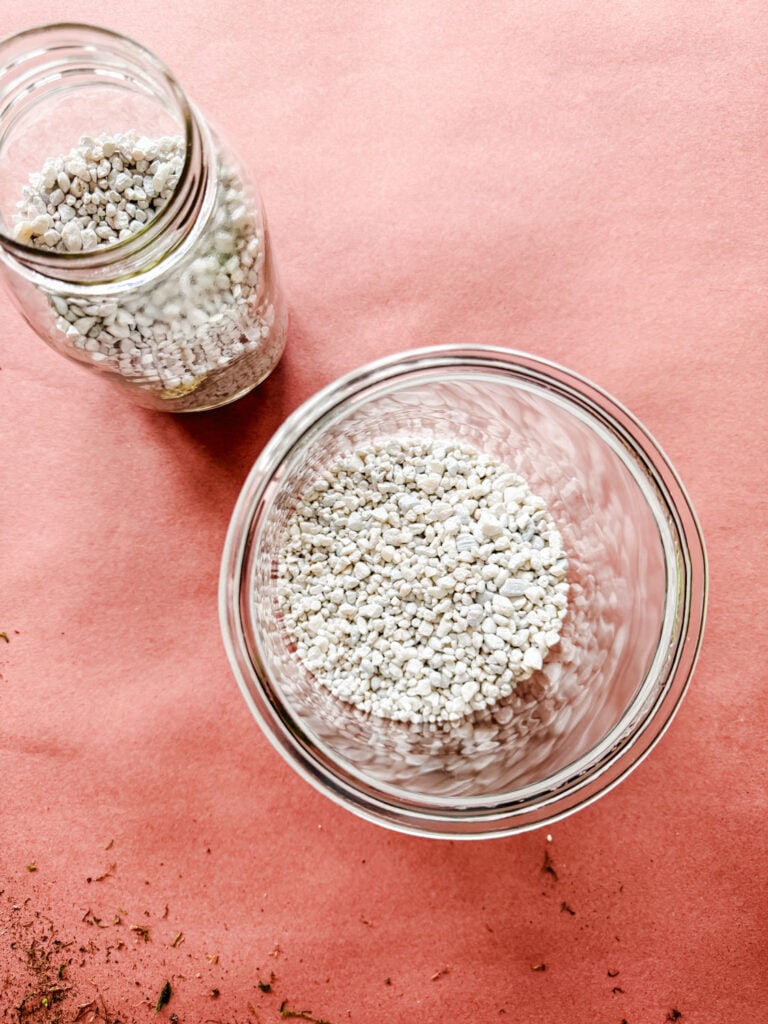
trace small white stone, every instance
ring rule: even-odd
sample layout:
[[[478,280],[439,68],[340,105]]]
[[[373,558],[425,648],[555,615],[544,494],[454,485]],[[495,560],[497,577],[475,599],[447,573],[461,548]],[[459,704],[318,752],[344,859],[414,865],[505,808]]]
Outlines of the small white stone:
[[[441,485],[441,476],[435,473],[429,473],[419,476],[419,486],[422,491],[428,494],[435,494],[439,489]]]
[[[473,628],[479,627],[485,618],[485,614],[481,605],[473,605],[467,610],[466,618],[468,625]]]
[[[65,166],[66,171],[69,177],[71,182],[74,177],[83,181],[88,181],[90,177],[86,161],[79,156],[75,156],[68,160]],[[67,191],[61,186],[63,191]]]
[[[483,645],[490,651],[496,651],[503,650],[505,646],[504,642],[496,633],[484,633]]]
[[[495,594],[492,599],[491,604],[494,612],[502,616],[507,619],[511,618],[514,614],[515,610],[513,603],[507,597],[502,594]]]
[[[527,669],[540,670],[543,666],[543,662],[541,654],[536,648],[531,647],[526,650],[523,655],[523,664]]]
[[[479,518],[479,526],[482,536],[488,539],[495,539],[499,537],[503,534],[504,530],[496,516],[486,512],[482,512]]]
[[[62,241],[67,250],[72,253],[81,251],[83,244],[80,227],[75,222],[71,221],[62,228]]]
[[[16,240],[22,244],[27,244],[32,241],[33,235],[31,222],[26,220],[16,223],[14,230],[14,236]]]
[[[530,585],[528,581],[519,579],[512,578],[507,580],[500,589],[499,593],[506,598],[515,598],[523,596]]]

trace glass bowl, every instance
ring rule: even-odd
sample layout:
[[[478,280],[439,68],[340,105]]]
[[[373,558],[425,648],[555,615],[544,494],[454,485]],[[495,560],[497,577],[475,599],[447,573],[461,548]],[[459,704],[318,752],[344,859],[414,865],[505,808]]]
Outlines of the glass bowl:
[[[706,557],[698,521],[678,476],[648,432],[613,398],[577,374],[540,358],[503,348],[450,346],[418,349],[370,363],[323,389],[289,417],[265,447],[248,476],[233,513],[224,550],[220,583],[220,616],[227,655],[249,707],[271,742],[303,777],[337,803],[368,820],[404,832],[434,837],[473,838],[511,834],[551,823],[593,802],[623,779],[653,747],[668,726],[687,688],[701,644],[707,593]],[[286,630],[276,591],[281,540],[298,502],[321,473],[356,446],[393,437],[460,441],[505,463],[543,497],[561,533],[568,558],[569,603],[560,638],[541,669],[510,696],[457,722],[414,725],[370,715],[337,698],[304,667]]]

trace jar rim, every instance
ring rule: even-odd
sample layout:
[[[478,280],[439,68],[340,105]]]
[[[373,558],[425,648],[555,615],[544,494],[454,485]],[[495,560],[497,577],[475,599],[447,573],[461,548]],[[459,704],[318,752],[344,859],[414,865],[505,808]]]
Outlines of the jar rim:
[[[175,102],[183,129],[184,161],[172,196],[159,212],[137,231],[106,246],[78,252],[48,251],[20,241],[7,231],[0,217],[0,246],[4,255],[22,265],[45,276],[60,276],[71,282],[87,284],[82,273],[111,267],[146,250],[177,217],[186,204],[185,199],[193,173],[194,157],[204,145],[199,119],[183,88],[166,64],[142,43],[115,30],[87,23],[75,22],[53,22],[28,28],[0,40],[0,151],[3,143],[2,122],[19,98],[12,93],[21,83],[27,96],[36,75],[35,68],[28,63],[65,49],[65,45],[82,47],[84,55],[97,52],[100,43],[103,53],[128,62],[133,58],[133,69],[150,70],[161,85],[167,97]],[[49,62],[41,66],[41,71],[61,77],[64,58],[60,53],[57,59],[59,70]],[[9,85],[4,86],[3,76],[21,76],[23,82]],[[27,45],[38,37],[42,44],[36,47]]]

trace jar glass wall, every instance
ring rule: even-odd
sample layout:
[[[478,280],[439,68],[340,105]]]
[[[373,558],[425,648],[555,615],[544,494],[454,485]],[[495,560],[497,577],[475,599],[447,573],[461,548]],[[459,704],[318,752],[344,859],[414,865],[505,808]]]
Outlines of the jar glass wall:
[[[166,67],[142,46],[106,30],[82,25],[57,25],[31,30],[0,43],[0,262],[7,285],[27,321],[56,351],[126,387],[142,405],[170,411],[197,411],[225,404],[248,392],[270,373],[281,356],[286,340],[287,312],[272,257],[263,207],[256,188],[237,159],[200,116]]]

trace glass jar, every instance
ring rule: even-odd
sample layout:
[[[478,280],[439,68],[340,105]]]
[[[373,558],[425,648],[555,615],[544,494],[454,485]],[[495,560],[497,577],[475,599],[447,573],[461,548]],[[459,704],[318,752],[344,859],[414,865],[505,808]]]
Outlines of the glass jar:
[[[11,293],[29,324],[57,352],[123,386],[143,406],[175,412],[203,411],[229,403],[255,388],[276,366],[286,341],[287,311],[273,261],[264,212],[258,192],[235,157],[203,119],[165,66],[142,46],[111,31],[87,25],[43,25],[0,42],[0,266]]]
[[[677,473],[648,431],[615,399],[574,372],[530,354],[485,346],[444,346],[399,353],[358,369],[311,397],[281,425],[254,463],[232,515],[221,567],[219,608],[226,651],[243,695],[269,740],[302,776],[337,803],[370,821],[411,834],[458,839],[507,835],[550,824],[604,796],[641,762],[664,734],[685,693],[697,659],[703,633],[708,585],[707,556],[695,512]],[[509,695],[454,722],[403,722],[370,714],[339,698],[302,658],[286,625],[279,596],[281,556],[297,508],[308,492],[346,453],[398,438],[460,442],[505,464],[541,497],[560,531],[568,561],[568,608],[559,641],[540,668]],[[399,597],[385,581],[376,591],[376,602],[398,607]],[[370,516],[360,536],[370,538],[379,524]]]

